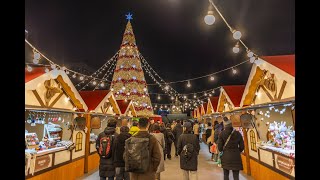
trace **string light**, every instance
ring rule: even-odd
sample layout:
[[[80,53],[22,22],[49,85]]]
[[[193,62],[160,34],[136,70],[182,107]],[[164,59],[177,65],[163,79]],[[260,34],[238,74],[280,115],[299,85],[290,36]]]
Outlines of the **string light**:
[[[239,40],[240,39],[242,35],[240,31],[238,31],[234,30],[233,33],[233,38],[237,40]]]
[[[254,55],[252,51],[248,50],[247,52],[247,56],[250,58],[254,56],[252,55]]]
[[[187,87],[191,87],[190,81],[188,81]]]
[[[210,98],[212,95],[210,92],[209,94]]]
[[[103,82],[99,85],[102,87],[104,87],[105,84]]]
[[[49,69],[47,68],[45,68],[45,72],[48,73],[49,71]]]
[[[95,85],[98,83],[95,81],[93,81],[92,84]]]
[[[81,75],[79,79],[82,80],[85,78],[82,76]]]
[[[125,90],[126,89],[124,85],[122,88],[122,90]]]
[[[159,101],[161,98],[159,94],[158,99]]]
[[[232,70],[233,74],[236,74],[237,72],[237,70],[233,68]]]
[[[239,53],[240,49],[239,46],[239,42],[237,42],[235,46],[233,48],[233,52],[235,53]]]
[[[212,81],[215,79],[214,76],[211,76],[210,79]]]
[[[114,88],[112,88],[109,90],[114,91]]]
[[[197,97],[195,93],[193,97],[196,98]]]
[[[38,64],[39,63],[39,59],[35,59],[34,57],[33,62],[34,64]]]
[[[213,14],[213,10],[212,12],[213,8],[211,4],[210,3],[207,14],[204,18],[205,23],[208,25],[213,25],[215,21],[215,18]]]
[[[68,71],[66,71],[66,74],[70,74],[70,72]]]
[[[169,90],[169,86],[167,84],[165,87],[166,90]]]
[[[204,96],[207,96],[207,93],[205,91]]]
[[[171,100],[174,100],[174,98],[175,97],[171,96]]]
[[[215,93],[215,90],[213,88],[212,93]]]
[[[254,63],[254,62],[256,58],[257,57],[252,56],[254,57],[250,57],[250,63]]]
[[[32,71],[32,67],[28,65],[27,67],[27,71],[30,72]]]
[[[52,64],[51,67],[52,69],[56,69],[56,65],[54,64]]]
[[[76,74],[73,74],[72,77],[75,78],[76,78]]]
[[[143,88],[143,91],[147,91],[147,88]]]
[[[186,95],[183,96],[185,100],[187,97]]]

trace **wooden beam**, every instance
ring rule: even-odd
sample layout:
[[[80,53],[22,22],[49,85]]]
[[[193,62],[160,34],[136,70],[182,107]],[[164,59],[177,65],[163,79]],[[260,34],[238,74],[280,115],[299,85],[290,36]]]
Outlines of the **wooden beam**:
[[[84,169],[84,173],[88,173],[88,162],[89,164],[88,160],[90,153],[90,140],[91,124],[91,115],[89,114],[84,115],[86,116],[86,122],[87,132],[85,138],[85,154]]]
[[[62,91],[57,97],[49,106],[49,107],[53,107],[54,105],[54,103],[55,105],[57,101],[61,98],[64,93]]]
[[[249,175],[251,175],[250,158],[249,151],[248,137],[247,134],[247,130],[244,128],[243,127],[244,142],[245,149],[244,149],[246,157],[247,173]]]
[[[285,86],[286,88],[287,81],[284,80],[281,87],[277,100],[280,100],[284,92]]]
[[[261,86],[261,87],[267,95],[271,101],[274,101],[275,100],[272,96],[264,86]]]
[[[103,114],[105,113],[104,109],[101,105],[100,108]]]
[[[39,103],[40,103],[41,107],[47,107],[44,103],[36,90],[32,90],[32,91]]]

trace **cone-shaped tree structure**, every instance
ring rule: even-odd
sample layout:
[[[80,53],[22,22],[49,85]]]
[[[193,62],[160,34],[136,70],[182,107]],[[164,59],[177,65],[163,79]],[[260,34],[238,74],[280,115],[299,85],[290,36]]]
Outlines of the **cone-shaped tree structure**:
[[[148,116],[153,115],[153,110],[148,92],[147,86],[141,64],[138,48],[136,44],[135,38],[131,24],[129,18],[127,23],[119,53],[116,66],[110,88],[114,93],[117,100],[133,100],[134,105],[138,116]]]

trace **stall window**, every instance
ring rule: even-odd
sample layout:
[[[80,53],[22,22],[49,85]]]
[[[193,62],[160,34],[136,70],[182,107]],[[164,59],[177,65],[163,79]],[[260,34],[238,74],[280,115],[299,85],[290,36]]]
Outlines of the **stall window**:
[[[81,151],[82,149],[82,140],[83,136],[81,132],[78,132],[76,135],[76,145],[75,149],[76,153],[77,151]]]
[[[250,139],[251,149],[252,151],[256,151],[257,152],[256,144],[256,140],[254,131],[252,130],[250,130]]]

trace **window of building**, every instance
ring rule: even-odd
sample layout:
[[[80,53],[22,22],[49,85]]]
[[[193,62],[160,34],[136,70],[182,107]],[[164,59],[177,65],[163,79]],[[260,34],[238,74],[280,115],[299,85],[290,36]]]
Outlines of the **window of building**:
[[[256,151],[257,152],[256,144],[256,140],[254,131],[252,130],[250,130],[249,134],[250,132],[250,141],[251,149],[252,151]]]
[[[83,150],[82,149],[82,144],[83,136],[81,132],[78,132],[76,135],[76,142],[75,146],[76,144],[75,151],[75,152]]]

